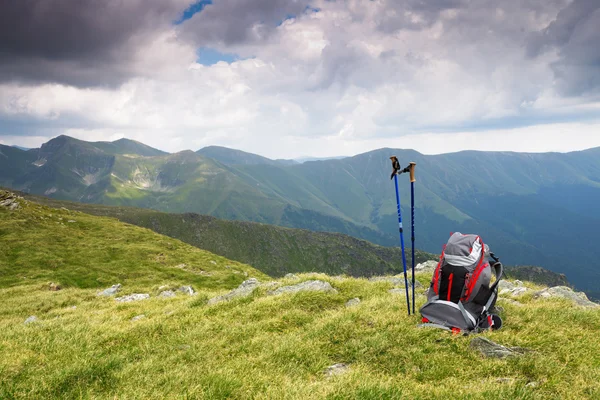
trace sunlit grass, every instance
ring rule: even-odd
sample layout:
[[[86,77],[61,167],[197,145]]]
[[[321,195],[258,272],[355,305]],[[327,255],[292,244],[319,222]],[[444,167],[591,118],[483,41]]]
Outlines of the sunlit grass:
[[[530,348],[531,352],[513,359],[486,359],[468,347],[471,337],[454,336],[444,331],[417,328],[418,316],[407,316],[404,297],[388,293],[391,283],[313,274],[300,275],[300,279],[281,279],[278,285],[294,284],[302,280],[317,279],[328,280],[338,293],[301,293],[270,296],[266,287],[260,287],[249,297],[209,306],[206,300],[237,286],[248,274],[266,282],[267,277],[247,266],[235,263],[140,228],[125,225],[114,220],[31,206],[15,213],[0,212],[0,399],[23,398],[104,398],[139,399],[188,398],[211,399],[429,399],[433,398],[512,399],[600,399],[600,311],[576,307],[568,301],[534,298],[528,293],[516,299],[523,305],[516,305],[502,300],[504,329],[483,335],[503,345]],[[113,298],[96,297],[98,290],[118,281],[123,284],[122,293],[151,293],[150,300],[118,304]],[[191,282],[199,292],[196,296],[157,297],[159,285],[175,286]],[[328,378],[323,370],[336,363],[349,364],[348,373]],[[54,292],[47,290],[49,280],[63,284],[65,289]],[[345,307],[346,300],[357,297],[362,300],[358,306]],[[57,218],[78,220],[63,229]],[[24,320],[33,314],[39,321],[25,325]],[[417,276],[426,287],[429,275]],[[419,292],[418,306],[426,300]],[[132,318],[142,314],[146,317],[134,322]],[[176,268],[184,262],[189,269]],[[213,275],[198,275],[201,270]]]

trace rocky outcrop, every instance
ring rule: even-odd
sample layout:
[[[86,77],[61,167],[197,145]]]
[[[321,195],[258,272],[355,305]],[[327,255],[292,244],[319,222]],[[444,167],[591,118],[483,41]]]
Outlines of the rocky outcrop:
[[[530,350],[517,347],[507,347],[496,343],[484,337],[479,336],[471,340],[470,345],[471,348],[480,352],[483,356],[493,358],[501,358],[512,357],[522,355],[530,351]]]
[[[328,377],[332,377],[336,376],[341,375],[349,371],[349,367],[347,364],[341,363],[337,363],[325,369],[324,374]]]
[[[0,190],[0,207],[5,207],[11,211],[16,210],[21,208],[20,202],[23,201],[23,198],[18,196],[15,194],[4,190]]]
[[[121,302],[128,302],[144,300],[150,298],[150,294],[139,294],[135,293],[137,294],[133,294],[116,298],[115,299],[116,301]]]
[[[266,294],[273,295],[279,295],[285,293],[294,293],[302,291],[315,291],[337,293],[337,290],[332,287],[328,282],[317,280],[310,280],[294,285],[281,287],[273,291],[270,291]]]
[[[600,304],[595,303],[589,300],[585,293],[581,292],[574,292],[571,288],[564,286],[554,286],[535,293],[534,296],[536,298],[563,298],[571,300],[575,303],[580,306],[587,307],[600,307]]]
[[[98,293],[97,296],[113,296],[117,294],[120,290],[121,288],[121,284],[116,284]]]
[[[237,288],[224,295],[219,296],[212,298],[208,300],[208,304],[214,304],[225,301],[229,301],[235,298],[244,297],[250,296],[256,288],[260,287],[260,282],[256,278],[252,278],[245,281]]]
[[[196,291],[192,288],[194,287],[187,285],[189,286],[182,286],[176,290],[178,291],[187,294],[191,296],[196,294]]]
[[[418,272],[425,272],[433,274],[438,264],[438,260],[430,260],[425,262],[417,264],[415,267],[415,271]]]
[[[358,298],[353,298],[349,300],[345,303],[346,308],[347,307],[352,307],[357,305],[360,304],[361,300]]]

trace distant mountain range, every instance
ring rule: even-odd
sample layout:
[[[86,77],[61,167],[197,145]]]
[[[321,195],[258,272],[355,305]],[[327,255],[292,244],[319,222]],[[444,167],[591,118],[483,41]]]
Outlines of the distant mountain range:
[[[397,246],[398,238],[394,188],[388,177],[391,171],[389,156],[396,154],[404,165],[411,161],[417,162],[416,204],[417,247],[437,254],[451,231],[476,232],[509,264],[538,265],[566,274],[570,282],[583,289],[594,290],[600,282],[600,270],[594,265],[600,254],[597,244],[600,237],[600,148],[580,152],[535,154],[466,151],[457,153],[427,156],[412,150],[382,149],[347,158],[294,164],[285,160],[272,160],[248,153],[218,147],[168,154],[127,139],[111,142],[92,143],[61,136],[46,143],[39,149],[25,151],[0,145],[0,185],[55,198],[92,203],[150,208],[170,212],[194,212],[224,218],[268,223],[284,226],[344,233],[387,246]],[[400,184],[405,222],[409,220],[409,178],[401,176]]]

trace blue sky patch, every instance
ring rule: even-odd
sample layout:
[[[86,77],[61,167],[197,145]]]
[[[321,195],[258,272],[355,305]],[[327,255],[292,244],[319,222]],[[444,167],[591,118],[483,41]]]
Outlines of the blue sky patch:
[[[190,5],[183,13],[180,18],[173,22],[176,26],[191,18],[195,14],[202,11],[206,6],[212,4],[212,0],[200,0]]]
[[[231,53],[223,53],[211,48],[204,47],[197,50],[197,63],[208,66],[216,64],[220,61],[224,61],[228,63],[231,63],[240,59],[239,55]]]

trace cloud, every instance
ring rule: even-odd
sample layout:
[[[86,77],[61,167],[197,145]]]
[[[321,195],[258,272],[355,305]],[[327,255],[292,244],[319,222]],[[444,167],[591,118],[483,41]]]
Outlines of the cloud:
[[[132,77],[142,75],[152,75],[151,71],[161,70],[166,64],[157,57],[152,60],[157,64],[140,67],[140,61],[146,61],[144,53],[150,50],[164,50],[168,47],[180,47],[174,34],[167,40],[169,26],[186,7],[187,1],[175,0],[105,0],[101,1],[87,0],[21,0],[1,2],[0,10],[0,81],[53,82],[83,87],[92,86],[117,86]]]
[[[527,150],[546,149],[539,132],[578,122],[589,124],[598,116],[599,102],[596,93],[598,38],[595,4],[569,0],[475,1],[458,0],[406,1],[376,0],[316,0],[309,2],[274,0],[222,0],[195,6],[180,0],[109,2],[83,2],[67,12],[53,11],[52,23],[66,26],[53,33],[43,24],[30,34],[38,40],[47,34],[51,43],[46,47],[27,38],[27,33],[15,26],[2,32],[16,32],[4,43],[6,65],[0,66],[0,135],[48,137],[63,133],[99,140],[127,136],[167,150],[196,149],[211,143],[241,148],[274,157],[285,156],[347,154],[377,145],[383,148],[411,136],[422,151],[443,148],[443,137],[463,145],[487,143],[486,138],[518,150],[520,142],[528,142]],[[14,20],[31,24],[42,3],[25,0],[29,6],[22,17],[13,12]],[[70,23],[83,31],[80,39],[60,43]],[[210,62],[198,63],[198,49],[210,49],[215,53]],[[569,145],[569,136],[554,134],[548,143]],[[86,14],[92,10],[99,15],[96,20]],[[501,143],[502,131],[511,139]],[[594,131],[585,124],[588,137]],[[65,6],[71,2],[52,0]]]
[[[600,3],[596,0],[575,0],[560,11],[555,19],[543,29],[531,35],[527,48],[529,56],[536,57],[548,52],[555,52],[558,58],[550,65],[556,79],[556,88],[563,96],[596,95],[600,94],[600,32]]]

